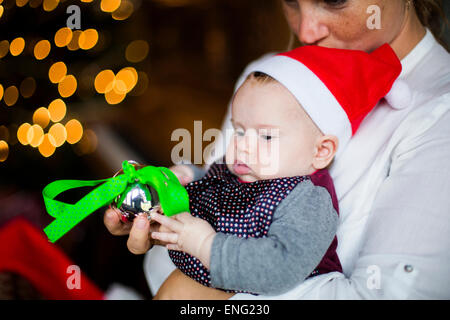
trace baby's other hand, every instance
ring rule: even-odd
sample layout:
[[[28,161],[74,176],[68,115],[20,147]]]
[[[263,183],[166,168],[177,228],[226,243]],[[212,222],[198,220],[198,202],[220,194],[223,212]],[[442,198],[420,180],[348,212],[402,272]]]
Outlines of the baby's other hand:
[[[209,223],[203,219],[194,217],[189,212],[182,212],[170,218],[157,213],[152,213],[151,218],[166,228],[170,230],[169,232],[153,232],[151,235],[152,238],[168,243],[167,248],[171,250],[184,251],[198,258],[206,268],[209,268],[210,253],[213,240],[216,233]]]
[[[194,175],[194,173],[192,169],[187,165],[179,164],[181,165],[175,165],[169,168],[177,177],[182,185],[184,186],[188,184],[193,181]]]

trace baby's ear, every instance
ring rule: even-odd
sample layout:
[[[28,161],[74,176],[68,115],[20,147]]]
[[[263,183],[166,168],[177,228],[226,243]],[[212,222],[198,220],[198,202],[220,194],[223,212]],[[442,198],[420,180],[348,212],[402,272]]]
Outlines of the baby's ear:
[[[323,135],[317,139],[315,149],[315,153],[313,158],[313,162],[312,164],[315,169],[318,170],[325,168],[330,164],[334,157],[336,153],[338,146],[338,138],[333,135]]]

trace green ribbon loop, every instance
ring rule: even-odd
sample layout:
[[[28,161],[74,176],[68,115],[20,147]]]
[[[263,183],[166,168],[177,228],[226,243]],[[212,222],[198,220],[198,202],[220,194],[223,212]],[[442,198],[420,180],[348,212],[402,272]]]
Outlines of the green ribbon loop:
[[[61,180],[55,181],[47,185],[43,190],[43,195],[44,201],[48,214],[55,218],[44,230],[50,242],[55,242],[79,223],[90,214],[102,207],[110,204],[118,196],[129,191],[133,184],[137,182],[147,184],[156,189],[163,213],[167,216],[172,216],[181,212],[189,212],[189,198],[186,190],[180,183],[176,176],[168,168],[148,166],[138,170],[126,160],[122,164],[124,173],[115,177],[107,179],[90,181],[72,180]],[[68,190],[83,187],[94,187],[98,186],[81,199],[75,204],[69,204],[54,199],[60,194]]]
[[[136,169],[135,169],[133,165],[132,165],[127,161],[123,161],[122,166],[124,174],[128,177],[128,183],[131,183],[136,182],[139,180]]]

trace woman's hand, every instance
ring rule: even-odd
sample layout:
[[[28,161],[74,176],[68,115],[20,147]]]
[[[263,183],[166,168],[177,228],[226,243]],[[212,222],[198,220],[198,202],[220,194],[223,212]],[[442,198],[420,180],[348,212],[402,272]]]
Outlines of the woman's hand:
[[[145,254],[154,244],[165,245],[168,243],[152,240],[150,237],[150,233],[159,231],[163,232],[170,231],[163,227],[158,223],[154,222],[150,223],[145,215],[140,215],[134,219],[132,223],[128,222],[124,222],[121,220],[120,213],[110,208],[106,210],[104,217],[104,224],[112,235],[125,235],[129,234],[127,245],[129,251],[135,254]]]
[[[211,249],[216,232],[207,221],[193,216],[187,212],[180,213],[170,218],[158,213],[152,212],[151,218],[170,231],[164,232],[160,230],[151,234],[152,238],[168,243],[167,248],[171,250],[183,251],[199,259],[205,267],[209,269]]]
[[[225,300],[231,298],[234,294],[205,286],[185,275],[179,269],[175,269],[162,285],[153,299],[156,300]]]
[[[157,244],[166,245],[166,243],[162,243],[157,241],[153,241],[149,236],[149,232],[164,231],[158,223],[150,223],[145,216],[136,217],[132,223],[125,223],[121,220],[120,213],[115,211],[112,209],[106,209],[104,216],[104,223],[109,232],[114,235],[129,235],[127,245],[129,251],[135,254],[144,254],[151,248],[153,244]],[[185,185],[191,182],[194,174],[192,169],[186,165],[176,165],[169,168],[177,177],[182,185]]]

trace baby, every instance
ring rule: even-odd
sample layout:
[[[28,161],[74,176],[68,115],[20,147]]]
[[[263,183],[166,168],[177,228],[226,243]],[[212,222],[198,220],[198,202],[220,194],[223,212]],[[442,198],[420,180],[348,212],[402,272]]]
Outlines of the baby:
[[[218,162],[212,164],[205,176],[185,186],[190,197],[190,213],[182,213],[170,218],[152,213],[152,218],[173,232],[152,232],[151,237],[168,243],[169,255],[176,266],[184,273],[202,284],[232,292],[248,292],[256,294],[275,295],[288,291],[309,277],[324,273],[342,270],[336,251],[337,245],[336,231],[338,220],[338,206],[332,181],[327,169],[336,154],[341,152],[364,118],[382,98],[388,94],[401,71],[401,64],[389,45],[384,45],[372,53],[308,46],[268,58],[252,70],[244,83],[239,87],[232,101],[232,121],[235,131],[225,156],[225,164]]]

